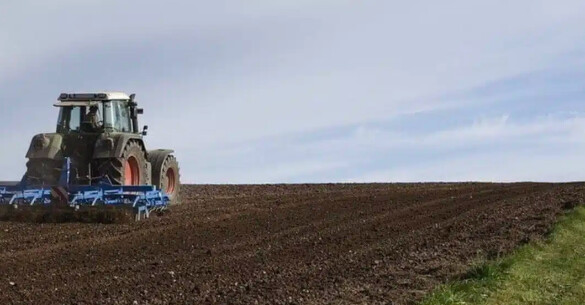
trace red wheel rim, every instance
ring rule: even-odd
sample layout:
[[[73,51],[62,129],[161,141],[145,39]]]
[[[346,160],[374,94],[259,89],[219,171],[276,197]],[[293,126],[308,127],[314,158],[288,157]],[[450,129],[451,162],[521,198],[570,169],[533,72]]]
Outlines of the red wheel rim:
[[[166,193],[170,195],[173,194],[176,188],[176,179],[174,169],[170,168],[168,168],[166,174],[167,183],[166,186]]]
[[[140,181],[140,172],[138,164],[138,162],[135,157],[131,157],[126,160],[124,168],[125,174],[124,184],[127,185],[139,185]]]

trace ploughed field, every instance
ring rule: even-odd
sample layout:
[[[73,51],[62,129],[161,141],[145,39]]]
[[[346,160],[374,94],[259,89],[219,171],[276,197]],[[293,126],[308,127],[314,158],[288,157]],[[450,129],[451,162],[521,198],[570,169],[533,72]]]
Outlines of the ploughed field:
[[[585,189],[583,184],[465,184],[282,185],[264,186],[183,186],[183,205],[173,207],[169,213],[137,223],[113,224],[41,224],[17,222],[0,222],[0,304],[413,304],[439,284],[462,275],[477,258],[495,257],[508,252],[518,245],[544,236],[564,210],[582,202]]]

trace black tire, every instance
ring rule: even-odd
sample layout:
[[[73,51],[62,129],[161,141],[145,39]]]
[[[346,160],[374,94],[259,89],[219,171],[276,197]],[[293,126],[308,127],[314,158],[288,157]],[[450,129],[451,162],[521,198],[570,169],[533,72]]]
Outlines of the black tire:
[[[114,158],[103,160],[100,163],[98,170],[102,177],[108,177],[113,185],[143,185],[148,184],[148,176],[149,178],[148,167],[146,157],[141,145],[133,140],[127,143],[121,158]],[[133,178],[126,177],[126,172],[125,168],[126,162],[136,162],[136,177],[131,177]]]
[[[64,162],[50,159],[31,159],[26,163],[27,169],[25,176],[25,181],[27,185],[34,186],[54,186],[58,185],[63,165]]]
[[[167,173],[170,175],[172,174],[174,183],[174,187],[172,192],[168,192],[167,194],[170,198],[170,205],[176,205],[180,204],[180,191],[181,187],[180,176],[180,170],[178,162],[173,155],[169,155],[166,159],[161,171],[163,174]],[[169,187],[169,179],[163,176],[160,182],[160,188],[166,192],[168,191]],[[169,172],[169,170],[173,172]]]
[[[174,156],[165,154],[164,153],[150,152],[149,154],[149,158],[152,164],[153,173],[152,176],[154,185],[163,191],[169,196],[171,205],[175,205],[180,204],[180,192],[181,188],[180,175],[180,168],[178,162]]]

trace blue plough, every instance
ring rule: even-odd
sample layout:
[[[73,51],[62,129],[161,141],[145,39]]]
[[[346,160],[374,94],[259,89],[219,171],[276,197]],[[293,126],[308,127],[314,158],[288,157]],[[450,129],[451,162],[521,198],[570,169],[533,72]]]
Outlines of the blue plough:
[[[148,218],[152,212],[163,211],[168,207],[170,200],[169,196],[162,191],[151,185],[133,186],[126,186],[112,185],[106,176],[100,183],[93,185],[71,185],[69,182],[71,163],[70,159],[66,157],[59,182],[58,186],[42,187],[32,187],[27,185],[25,176],[20,183],[13,185],[0,185],[0,205],[13,205],[16,209],[20,205],[34,206],[37,205],[49,205],[58,202],[69,206],[77,210],[82,207],[103,205],[108,206],[130,207],[134,209],[136,220]]]

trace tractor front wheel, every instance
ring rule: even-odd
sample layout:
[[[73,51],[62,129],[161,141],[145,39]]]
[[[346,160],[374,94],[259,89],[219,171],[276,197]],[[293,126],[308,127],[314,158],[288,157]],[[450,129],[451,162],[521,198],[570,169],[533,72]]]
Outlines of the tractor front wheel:
[[[175,157],[169,154],[165,160],[162,166],[161,172],[161,176],[159,180],[159,186],[170,198],[172,204],[179,204],[179,193],[181,185],[180,180],[179,169],[179,165]]]
[[[150,151],[148,155],[149,161],[152,165],[152,180],[154,185],[170,197],[170,204],[175,205],[180,203],[180,191],[181,187],[180,174],[180,170],[178,162],[175,156],[171,155],[169,151],[159,150]]]

